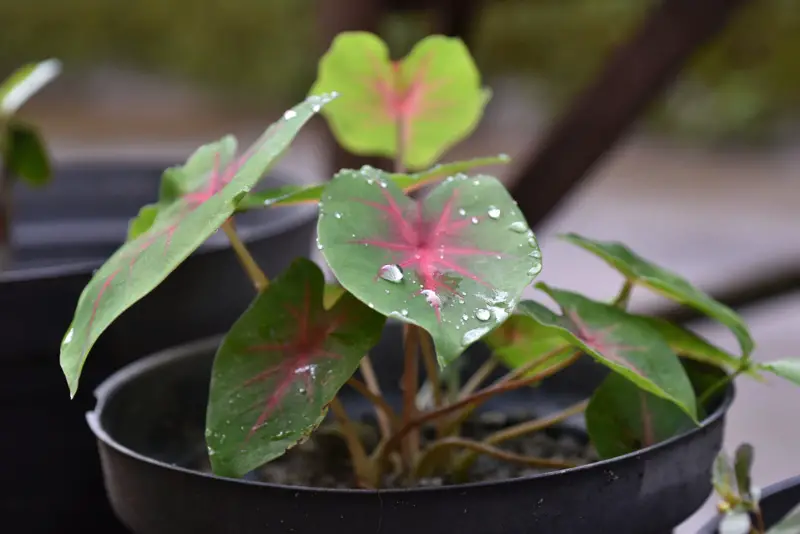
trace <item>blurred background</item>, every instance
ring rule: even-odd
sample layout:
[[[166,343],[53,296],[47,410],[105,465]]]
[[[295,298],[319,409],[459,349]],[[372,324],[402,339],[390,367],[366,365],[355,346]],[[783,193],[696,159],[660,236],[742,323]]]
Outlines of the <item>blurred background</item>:
[[[579,189],[537,230],[545,257],[542,281],[606,298],[618,291],[619,277],[593,257],[554,239],[562,231],[575,231],[595,238],[622,240],[645,257],[681,273],[707,291],[723,291],[758,276],[769,278],[774,270],[800,267],[800,3],[796,0],[745,1],[722,32],[697,52],[668,88],[635,123],[631,134],[616,144]],[[64,61],[64,74],[25,107],[21,116],[41,126],[57,165],[62,162],[125,158],[182,160],[196,146],[230,132],[247,142],[285,109],[304,97],[314,79],[316,62],[322,50],[317,0],[138,0],[132,3],[107,0],[41,0],[26,2],[4,0],[0,2],[0,74],[8,73],[24,62],[56,57]],[[472,51],[494,96],[479,130],[446,156],[445,160],[506,152],[517,162],[535,150],[543,134],[602,68],[612,51],[634,31],[654,2],[642,0],[485,0],[470,25]],[[743,439],[756,445],[755,479],[761,486],[800,473],[800,427],[795,423],[800,392],[773,378],[763,385],[740,380],[737,401],[730,415],[726,440],[731,449]],[[795,286],[740,310],[753,327],[759,360],[800,355],[800,293]],[[279,167],[294,181],[318,182],[329,176],[332,157],[321,120],[305,130]],[[425,11],[389,12],[379,30],[400,57],[432,28]],[[718,327],[698,322],[695,329],[734,351],[734,340]],[[641,311],[657,308],[662,302],[651,294],[635,293],[634,308]],[[685,527],[688,532],[713,511],[709,504]],[[496,170],[505,179],[512,182],[517,165]]]

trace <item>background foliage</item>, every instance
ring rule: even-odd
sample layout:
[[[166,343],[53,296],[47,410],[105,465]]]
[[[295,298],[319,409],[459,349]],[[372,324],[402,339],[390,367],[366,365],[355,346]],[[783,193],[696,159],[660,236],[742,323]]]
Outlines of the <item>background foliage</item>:
[[[23,62],[56,56],[64,60],[68,71],[91,65],[114,63],[182,77],[249,101],[285,107],[302,96],[313,81],[318,50],[315,41],[315,0],[209,0],[200,4],[191,0],[139,0],[132,2],[101,0],[38,0],[34,2],[0,2],[0,72],[8,72]],[[800,14],[795,0],[760,0],[740,12],[721,38],[701,53],[667,100],[652,110],[650,127],[686,137],[706,140],[763,139],[795,114],[800,101]],[[550,97],[556,111],[595,73],[610,49],[631,30],[652,2],[635,0],[489,0],[477,29],[475,52],[481,70],[489,77],[508,74],[525,75]],[[427,31],[421,15],[392,16],[383,32],[398,54]]]

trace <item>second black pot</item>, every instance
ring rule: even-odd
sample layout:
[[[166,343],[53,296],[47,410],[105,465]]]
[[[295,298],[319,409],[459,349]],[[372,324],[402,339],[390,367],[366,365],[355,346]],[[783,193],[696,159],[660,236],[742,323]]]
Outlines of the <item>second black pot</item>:
[[[0,448],[0,480],[3,490],[0,506],[2,521],[27,534],[55,534],[65,532],[66,525],[85,527],[86,531],[114,534],[124,531],[108,507],[93,437],[86,427],[84,413],[93,406],[92,390],[112,372],[148,353],[211,334],[225,332],[252,301],[254,291],[222,235],[215,236],[167,278],[163,284],[121,316],[100,338],[86,364],[77,398],[71,400],[59,364],[59,349],[82,290],[97,267],[125,240],[128,221],[145,204],[157,199],[161,173],[171,162],[89,164],[57,168],[52,186],[42,190],[28,190],[21,186],[15,192],[15,268],[0,275],[0,421],[4,422]],[[239,218],[239,230],[258,261],[271,276],[280,272],[297,256],[309,256],[314,232],[315,209],[267,210]],[[286,183],[278,177],[267,177],[265,184]]]
[[[725,413],[733,397],[732,387],[702,425],[685,434],[638,452],[582,467],[500,482],[405,490],[332,490],[285,486],[217,477],[188,468],[204,453],[204,423],[211,365],[219,339],[208,339],[142,360],[112,375],[97,391],[98,405],[87,417],[98,439],[107,489],[116,514],[137,534],[244,534],[270,532],[305,534],[345,531],[349,534],[391,534],[456,532],[463,534],[577,533],[608,534],[667,534],[696,510],[711,493],[710,467],[721,445]],[[588,396],[607,371],[590,360],[584,360],[536,388],[518,391],[486,404],[485,409],[511,411],[515,405],[547,407],[542,414]],[[399,331],[396,324],[389,327],[381,346],[371,354],[382,385],[397,390]],[[340,397],[354,417],[372,408],[346,388]],[[475,364],[481,359],[481,345],[474,345],[465,357]]]

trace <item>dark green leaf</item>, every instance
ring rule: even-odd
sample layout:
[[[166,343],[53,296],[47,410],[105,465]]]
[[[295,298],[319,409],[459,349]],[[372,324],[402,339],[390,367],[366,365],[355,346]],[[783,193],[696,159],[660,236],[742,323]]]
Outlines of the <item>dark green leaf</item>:
[[[488,176],[448,178],[423,200],[415,201],[407,197],[382,173],[373,169],[340,172],[325,188],[318,226],[319,246],[339,282],[350,292],[382,313],[422,327],[432,335],[441,365],[449,363],[467,347],[500,324],[508,317],[524,289],[541,270],[541,254],[535,239],[514,202],[500,182]]]
[[[758,367],[788,380],[800,386],[800,359],[786,359],[769,362],[761,365]]]
[[[10,75],[0,86],[0,114],[7,117],[12,115],[28,100],[44,86],[57,77],[61,70],[61,63],[53,58],[42,62],[26,64]]]
[[[592,396],[586,410],[586,424],[591,440],[601,457],[610,458],[626,454],[663,441],[693,428],[694,423],[676,404],[642,390],[635,384],[618,373],[610,373]]]
[[[33,186],[39,187],[47,184],[51,178],[51,168],[48,154],[43,141],[36,129],[28,125],[14,121],[8,125],[6,142],[5,165],[12,175]]]
[[[542,289],[561,307],[563,315],[557,315],[542,305],[532,301],[525,301],[519,304],[518,310],[529,315],[544,325],[558,327],[568,334],[568,339],[576,346],[616,372],[621,374],[643,389],[677,404],[695,420],[696,416],[695,395],[688,377],[679,359],[659,334],[644,321],[612,305],[591,300],[575,293],[554,289],[540,283],[536,286]]]
[[[785,516],[776,524],[767,530],[767,534],[796,534],[800,533],[800,504],[798,504]]]
[[[218,475],[238,477],[279,456],[305,438],[323,421],[328,405],[356,370],[361,359],[379,340],[386,319],[348,294],[342,295],[330,311],[323,308],[324,276],[320,269],[310,260],[298,258],[282,276],[275,280],[260,294],[227,334],[216,356],[212,373],[207,419],[207,443],[213,471]]]
[[[485,342],[493,351],[494,355],[506,365],[513,369],[521,367],[538,358],[554,353],[560,349],[567,349],[570,345],[560,328],[546,326],[525,315],[514,314],[510,317],[500,326],[486,336]],[[532,368],[526,375],[533,375],[560,364],[565,360],[572,357],[572,351],[563,351]]]
[[[702,312],[726,326],[732,331],[738,340],[744,356],[748,357],[754,347],[754,343],[745,323],[741,317],[728,307],[714,300],[709,296],[692,285],[685,279],[642,258],[620,243],[595,241],[575,234],[566,234],[564,239],[597,255],[628,278],[678,302],[688,305]]]
[[[504,155],[493,157],[487,157],[438,165],[426,171],[411,174],[393,173],[387,174],[388,178],[407,193],[418,189],[447,177],[466,172],[477,167],[508,163],[511,159]],[[326,183],[306,186],[296,185],[287,185],[261,192],[248,194],[238,206],[241,211],[273,206],[286,206],[302,204],[318,204]]]
[[[208,151],[203,147],[188,161],[184,172],[202,170],[203,181],[187,174],[186,183],[201,183],[196,189],[189,192],[159,212],[151,227],[135,239],[126,243],[97,271],[82,293],[73,320],[62,342],[60,359],[72,396],[76,392],[79,376],[89,351],[99,336],[117,317],[161,283],[165,278],[231,216],[242,193],[254,187],[273,160],[283,152],[302,126],[324,102],[317,99],[310,99],[286,113],[283,119],[271,126],[244,155],[223,168],[215,163],[222,158],[205,158],[206,165],[195,165],[197,155]]]
[[[747,443],[743,443],[736,449],[735,456],[734,468],[738,490],[740,495],[744,498],[748,498],[751,494],[751,472],[753,461],[753,447]]]
[[[394,157],[398,150],[398,139],[403,136],[403,163],[410,169],[424,168],[437,160],[443,152],[470,133],[476,127],[491,93],[481,87],[479,73],[467,48],[461,40],[439,35],[430,36],[418,42],[407,57],[397,63],[390,60],[388,47],[378,36],[365,32],[345,32],[338,35],[319,63],[318,78],[310,94],[337,91],[342,96],[323,112],[340,144],[353,153]]]

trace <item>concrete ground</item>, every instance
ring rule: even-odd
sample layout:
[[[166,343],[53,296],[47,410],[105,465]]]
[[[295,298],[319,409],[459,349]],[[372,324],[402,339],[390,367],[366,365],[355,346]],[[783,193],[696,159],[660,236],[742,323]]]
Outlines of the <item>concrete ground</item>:
[[[545,261],[540,280],[598,297],[609,297],[617,291],[619,276],[587,253],[557,240],[556,234],[570,230],[596,238],[621,240],[645,257],[682,274],[707,291],[724,286],[779,263],[800,265],[800,142],[767,151],[710,151],[676,146],[638,136],[618,147],[594,173],[589,184],[576,194],[539,234]],[[205,101],[180,89],[166,91],[128,79],[109,92],[103,85],[69,105],[46,103],[30,111],[31,118],[40,119],[51,136],[55,155],[60,160],[129,156],[168,155],[179,160],[197,145],[232,130],[244,142],[255,137],[258,128],[270,119],[220,114]],[[764,385],[741,379],[735,404],[729,414],[725,445],[731,449],[744,440],[756,446],[755,482],[763,486],[800,473],[800,427],[792,415],[800,404],[800,389],[774,378]],[[535,109],[517,90],[496,85],[493,107],[479,132],[445,158],[507,153],[518,156],[541,130],[542,121]],[[755,356],[759,361],[800,355],[800,293],[743,311],[758,344]],[[305,132],[279,166],[308,181],[322,180],[325,155],[312,128]],[[715,325],[699,324],[697,330],[734,351],[733,337]],[[713,499],[679,530],[677,534],[690,534],[713,513]],[[631,304],[639,310],[658,303],[658,298],[642,291],[635,293]]]

